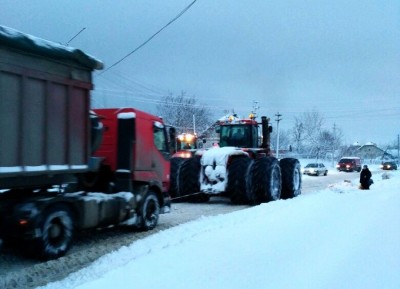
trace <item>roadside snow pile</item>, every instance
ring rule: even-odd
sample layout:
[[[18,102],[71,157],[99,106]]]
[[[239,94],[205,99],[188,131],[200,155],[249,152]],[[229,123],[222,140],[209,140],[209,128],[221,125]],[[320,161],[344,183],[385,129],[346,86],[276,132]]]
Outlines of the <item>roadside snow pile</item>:
[[[115,252],[104,256],[85,269],[72,274],[67,278],[59,282],[49,284],[42,288],[79,288],[83,289],[122,288],[239,288],[292,288],[301,289],[362,288],[377,289],[400,288],[400,173],[393,171],[391,179],[381,179],[376,176],[376,181],[369,191],[357,189],[357,183],[340,183],[318,192],[301,196],[294,199],[277,201],[228,214],[204,218],[166,230],[134,243]]]

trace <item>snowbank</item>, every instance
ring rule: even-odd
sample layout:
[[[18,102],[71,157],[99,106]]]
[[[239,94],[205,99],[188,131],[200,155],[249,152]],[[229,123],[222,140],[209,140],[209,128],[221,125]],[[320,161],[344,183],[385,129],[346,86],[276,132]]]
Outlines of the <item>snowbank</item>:
[[[313,194],[303,195],[294,199],[277,201],[225,215],[204,218],[155,234],[148,238],[136,242],[113,253],[104,256],[87,268],[72,274],[64,280],[50,284],[43,288],[188,288],[297,288],[317,289],[348,288],[400,288],[400,174],[395,170],[389,179],[376,179],[371,191],[362,191],[357,189],[357,184],[347,182],[333,185],[326,189]]]

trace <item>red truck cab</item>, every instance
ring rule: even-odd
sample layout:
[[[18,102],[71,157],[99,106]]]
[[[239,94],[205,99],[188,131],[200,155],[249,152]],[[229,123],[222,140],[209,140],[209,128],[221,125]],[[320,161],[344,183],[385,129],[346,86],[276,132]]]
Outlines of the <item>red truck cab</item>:
[[[135,183],[147,183],[159,194],[160,198],[168,199],[170,163],[169,159],[170,157],[166,128],[160,118],[137,109],[131,108],[112,108],[108,109],[94,109],[94,112],[100,117],[103,124],[103,140],[101,145],[94,155],[96,157],[102,158],[102,165],[106,167],[112,172],[116,172],[120,175],[126,174],[126,179],[131,180],[125,189],[122,181],[120,182],[121,190],[129,190],[129,186]],[[168,203],[166,199],[161,204]]]

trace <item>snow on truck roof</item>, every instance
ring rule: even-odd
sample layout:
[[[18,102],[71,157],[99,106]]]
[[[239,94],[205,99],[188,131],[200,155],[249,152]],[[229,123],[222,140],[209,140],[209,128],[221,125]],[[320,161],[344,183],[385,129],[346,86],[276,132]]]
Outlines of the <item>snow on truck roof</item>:
[[[59,58],[73,60],[88,68],[100,70],[104,67],[102,62],[94,57],[89,55],[78,49],[66,46],[30,35],[8,27],[0,26],[0,45],[3,45],[32,53],[47,57]]]

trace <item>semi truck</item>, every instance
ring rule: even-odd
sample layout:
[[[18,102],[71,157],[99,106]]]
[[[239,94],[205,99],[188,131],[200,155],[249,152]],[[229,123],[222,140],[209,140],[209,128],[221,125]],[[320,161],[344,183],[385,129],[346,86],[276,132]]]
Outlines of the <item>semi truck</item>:
[[[70,247],[75,233],[79,230],[124,225],[145,230],[153,229],[157,225],[159,214],[169,212],[171,203],[169,194],[170,150],[167,133],[174,139],[173,130],[168,131],[161,118],[133,108],[91,109],[90,102],[93,72],[103,68],[102,62],[78,49],[64,46],[0,25],[0,238],[4,243],[19,244],[28,253],[45,260],[57,258],[66,254]]]
[[[189,200],[200,201],[207,201],[211,196],[220,195],[229,197],[234,204],[258,204],[276,200],[281,198],[285,199],[295,197],[301,194],[301,177],[300,162],[294,158],[283,158],[279,160],[272,154],[270,147],[270,135],[272,128],[269,124],[269,119],[265,116],[261,116],[261,122],[257,121],[255,115],[251,114],[246,120],[233,115],[219,121],[216,130],[219,134],[219,145],[206,150],[199,150],[181,162],[175,173],[177,193],[178,196],[190,196]]]

